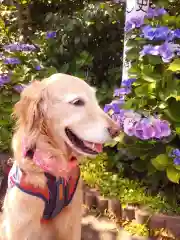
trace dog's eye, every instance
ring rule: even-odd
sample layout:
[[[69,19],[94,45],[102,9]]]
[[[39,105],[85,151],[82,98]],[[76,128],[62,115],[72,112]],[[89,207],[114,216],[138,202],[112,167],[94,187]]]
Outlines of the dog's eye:
[[[82,99],[78,98],[70,102],[72,104],[76,106],[84,106],[85,104],[85,103]]]

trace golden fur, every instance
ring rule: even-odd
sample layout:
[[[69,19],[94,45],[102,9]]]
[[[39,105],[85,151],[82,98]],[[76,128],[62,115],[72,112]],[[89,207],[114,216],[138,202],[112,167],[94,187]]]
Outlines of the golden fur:
[[[107,141],[109,136],[106,129],[110,129],[112,132],[117,130],[117,125],[102,111],[97,102],[95,95],[95,90],[79,79],[65,74],[55,74],[41,82],[35,81],[25,88],[21,95],[20,101],[15,105],[14,112],[14,117],[18,120],[13,138],[13,150],[15,163],[26,172],[26,181],[36,186],[46,187],[46,179],[42,169],[35,164],[31,159],[24,157],[22,149],[23,139],[26,139],[26,147],[31,149],[35,144],[38,149],[49,153],[58,160],[60,165],[66,169],[68,161],[71,156],[76,156],[79,160],[80,156],[91,156],[73,146],[65,134],[65,127],[69,127],[77,134],[79,138],[88,141],[98,143],[103,143]],[[40,239],[45,240],[80,240],[81,232],[81,212],[82,198],[81,181],[79,181],[78,187],[71,203],[55,218],[47,224],[40,223],[44,208],[44,202],[39,198],[29,195],[14,187],[7,192],[4,203],[3,210],[3,219],[1,237],[4,240],[36,240]],[[75,106],[69,103],[77,97],[82,99],[86,102],[84,107]],[[57,177],[62,174],[59,170],[53,173]]]

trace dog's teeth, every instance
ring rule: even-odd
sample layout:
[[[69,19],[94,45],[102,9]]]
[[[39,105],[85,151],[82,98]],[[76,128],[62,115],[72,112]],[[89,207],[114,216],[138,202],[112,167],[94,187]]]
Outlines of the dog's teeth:
[[[92,144],[92,149],[95,150],[95,143]]]

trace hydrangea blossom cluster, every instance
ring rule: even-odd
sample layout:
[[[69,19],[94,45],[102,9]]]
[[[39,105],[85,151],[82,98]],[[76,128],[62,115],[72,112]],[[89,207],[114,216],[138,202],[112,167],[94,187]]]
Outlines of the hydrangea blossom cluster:
[[[47,31],[46,38],[48,39],[57,37],[56,36],[56,31],[49,31],[48,33]]]
[[[13,86],[13,88],[16,92],[21,93],[22,91],[26,86],[27,85],[18,84],[20,85],[17,85]]]
[[[125,28],[125,32],[128,32],[132,30],[132,29],[139,28],[143,25],[144,22],[142,18],[136,17],[137,18],[132,18],[128,21],[126,23]]]
[[[155,40],[157,41],[162,40],[171,41],[175,39],[179,39],[180,37],[180,29],[178,29],[172,30],[165,26],[155,27],[157,28],[155,28],[150,25],[147,25],[142,28],[142,37],[149,40]]]
[[[137,28],[141,28],[142,32],[140,36],[148,40],[153,41],[165,41],[164,44],[158,45],[150,45],[152,44],[145,45],[140,53],[140,56],[150,55],[161,56],[163,61],[163,62],[167,63],[171,61],[176,55],[180,56],[180,49],[179,45],[174,43],[173,40],[180,39],[180,29],[176,29],[174,30],[170,29],[166,26],[161,26],[153,27],[149,25],[144,26],[144,22],[143,18],[141,18],[135,17],[137,18],[133,18],[126,22],[125,30],[128,32],[133,29]],[[167,12],[164,8],[149,8],[148,11],[146,18],[152,18],[160,16],[161,16],[168,13]],[[127,94],[130,92],[128,88],[127,90]]]
[[[175,165],[180,165],[180,149],[173,149],[171,153],[170,152],[170,156],[174,158],[174,160],[173,160]]]
[[[4,45],[3,48],[4,50],[12,52],[22,51],[27,52],[35,51],[36,49],[36,47],[34,45],[30,44],[29,44],[13,43],[12,44]]]
[[[16,42],[15,43],[7,44],[3,46],[3,49],[7,52],[31,52],[36,51],[38,46],[32,44],[28,44]],[[4,53],[0,53],[0,60],[6,65],[14,65],[16,68],[16,65],[21,64],[21,60],[19,58],[12,56],[14,57],[8,57],[4,55],[2,54]],[[10,82],[10,76],[7,74],[0,74],[0,87],[2,87],[6,84]],[[13,86],[13,89],[19,93],[23,90],[26,85],[20,85],[22,84]],[[46,37],[47,39],[54,38],[56,37],[56,33],[55,31],[51,31],[46,33]],[[41,65],[36,65],[35,68],[35,70],[40,71],[41,69]]]
[[[148,18],[152,18],[160,16],[167,14],[167,11],[163,8],[149,8],[146,16]]]
[[[132,18],[128,21],[126,23],[125,27],[125,31],[128,32],[132,30],[132,29],[139,28],[144,24],[144,22],[143,18],[138,17],[134,17]],[[164,15],[165,14],[167,14],[167,11],[163,8],[149,8],[146,16],[148,18],[152,18]]]
[[[175,44],[166,42],[161,45],[154,46],[150,44],[149,45],[145,45],[140,53],[141,58],[142,57],[146,55],[151,55],[158,56],[158,55],[162,57],[163,62],[167,63],[171,61],[175,56],[176,55],[180,56],[180,46],[177,44]]]
[[[112,119],[116,121],[124,132],[129,136],[133,136],[138,138],[139,139],[144,140],[157,139],[161,139],[165,137],[167,137],[171,134],[171,130],[168,122],[164,120],[150,116],[151,117],[145,117],[140,114],[135,112],[132,110],[128,110],[120,109],[119,107],[119,112],[117,106],[115,108],[114,103],[111,103],[112,107],[109,106],[109,109],[105,108],[104,110],[109,112],[112,111],[113,113],[111,117],[112,117]]]
[[[4,61],[3,59],[4,64],[9,65],[9,64],[14,65],[22,63],[21,62],[18,58],[14,57],[6,57],[8,58],[4,58]]]
[[[121,82],[121,88],[115,89],[114,94],[113,96],[116,97],[121,97],[121,99],[125,97],[123,96],[126,95],[130,93],[131,93],[131,89],[132,83],[136,81],[136,79],[132,78],[128,78],[130,79],[124,80]]]
[[[10,78],[8,74],[2,73],[4,74],[0,74],[0,87],[5,86],[3,85],[10,82]]]

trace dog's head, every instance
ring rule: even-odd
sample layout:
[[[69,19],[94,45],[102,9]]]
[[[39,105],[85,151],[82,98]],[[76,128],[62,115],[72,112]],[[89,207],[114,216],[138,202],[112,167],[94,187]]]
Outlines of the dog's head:
[[[15,106],[14,113],[18,120],[18,126],[23,129],[25,138],[30,139],[28,142],[28,148],[32,147],[37,144],[38,138],[42,135],[49,135],[49,139],[57,143],[60,142],[66,145],[66,148],[70,149],[75,154],[85,155],[91,157],[96,155],[102,151],[102,144],[108,141],[117,134],[118,128],[117,124],[106,114],[103,111],[99,106],[95,94],[95,90],[82,80],[72,76],[63,74],[55,74],[50,77],[40,82],[36,81],[32,83],[22,92],[20,101]]]

